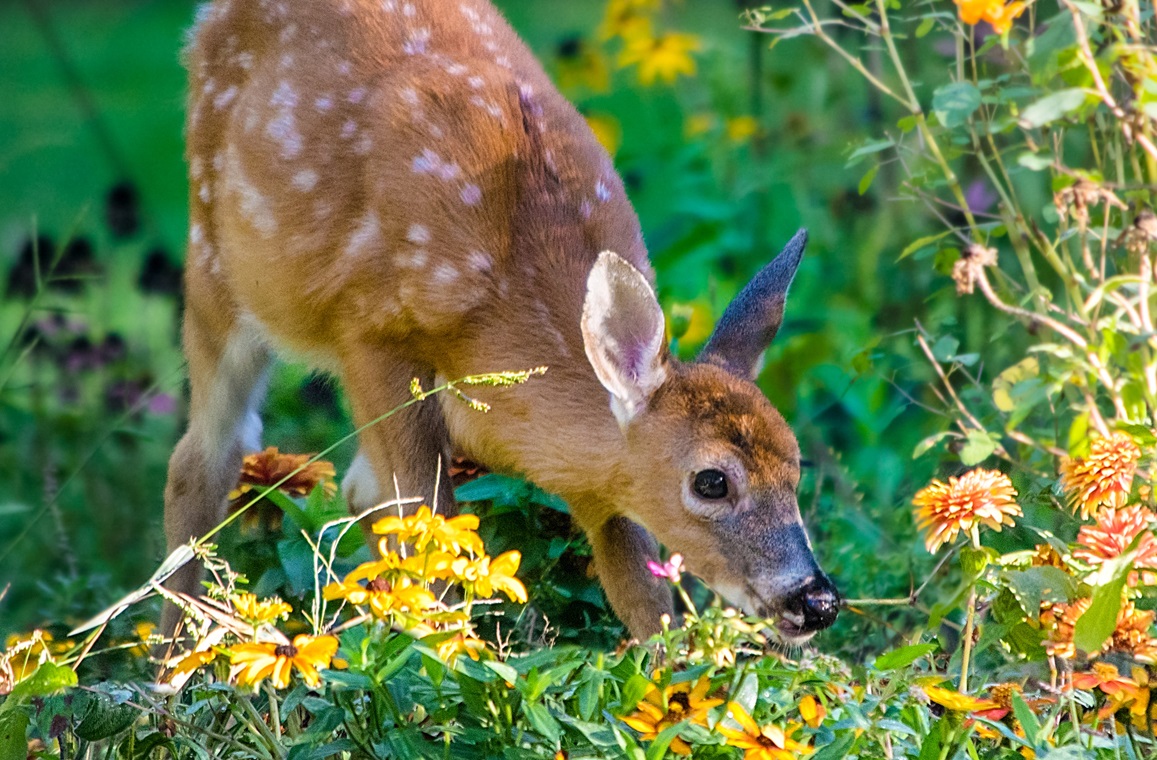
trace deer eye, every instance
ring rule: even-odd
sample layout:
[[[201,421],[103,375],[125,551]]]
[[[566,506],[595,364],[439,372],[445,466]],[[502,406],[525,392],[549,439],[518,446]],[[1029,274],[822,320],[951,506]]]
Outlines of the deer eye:
[[[728,489],[727,478],[723,472],[713,469],[699,471],[695,476],[693,487],[696,494],[703,498],[712,500],[721,499],[728,495]]]

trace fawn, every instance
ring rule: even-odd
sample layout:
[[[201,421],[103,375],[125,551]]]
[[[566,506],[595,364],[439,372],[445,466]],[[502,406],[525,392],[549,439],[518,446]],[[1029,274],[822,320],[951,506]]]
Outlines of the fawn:
[[[412,377],[429,387],[436,379],[547,365],[545,376],[517,389],[479,388],[476,395],[494,407],[488,415],[436,396],[364,431],[343,489],[357,514],[393,495],[420,496],[446,512],[455,508],[445,467],[452,447],[493,471],[521,474],[565,498],[592,545],[596,569],[613,608],[636,638],[655,633],[672,606],[670,589],[647,570],[659,541],[684,555],[688,568],[747,611],[777,616],[780,637],[797,644],[835,620],[838,594],[813,557],[795,495],[800,473],[799,445],[786,423],[753,383],[763,352],[781,323],[786,294],[807,238],[801,231],[730,305],[697,362],[682,363],[670,355],[640,225],[609,157],[575,109],[559,94],[529,50],[487,0],[216,0],[203,9],[186,52],[190,78],[187,136],[191,204],[183,336],[191,383],[190,424],[172,456],[165,496],[165,527],[170,551],[211,529],[221,519],[243,452],[260,448],[259,407],[275,347],[340,378],[359,426],[409,399]],[[168,585],[195,594],[199,570],[187,565]]]

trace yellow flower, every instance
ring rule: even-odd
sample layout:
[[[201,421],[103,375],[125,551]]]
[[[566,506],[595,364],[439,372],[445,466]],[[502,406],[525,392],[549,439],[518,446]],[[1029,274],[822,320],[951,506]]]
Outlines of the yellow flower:
[[[330,634],[317,637],[302,634],[295,637],[291,644],[257,643],[245,643],[235,645],[229,649],[232,665],[231,676],[241,685],[258,685],[268,677],[275,687],[283,689],[289,685],[291,670],[296,669],[306,684],[312,687],[318,686],[320,677],[318,669],[328,667],[338,647],[338,640]]]
[[[999,703],[993,700],[974,697],[951,690],[935,686],[925,686],[921,688],[931,701],[949,710],[956,712],[974,712],[982,710],[988,710],[1000,707]]]
[[[557,80],[559,88],[569,93],[584,87],[594,92],[606,92],[610,85],[610,77],[609,64],[603,50],[580,39],[573,39],[565,42],[560,46],[558,61],[558,73]]]
[[[129,650],[131,654],[140,657],[147,657],[149,652],[150,643],[150,639],[155,633],[156,625],[150,621],[138,621],[134,626],[134,630],[138,644]]]
[[[452,578],[451,565],[457,557],[447,552],[429,551],[424,553],[403,557],[395,552],[384,553],[383,559],[362,563],[344,579],[347,583],[384,576],[389,580],[405,578],[420,582]]]
[[[799,709],[801,717],[808,726],[814,729],[818,727],[823,721],[826,716],[826,710],[823,705],[815,696],[807,695],[799,702]]]
[[[723,703],[723,699],[705,699],[710,687],[710,679],[703,675],[693,685],[690,681],[671,685],[662,690],[653,685],[636,706],[636,712],[620,719],[640,734],[642,740],[653,740],[664,730],[683,721],[702,726],[706,725],[708,710]],[[685,741],[676,736],[669,746],[672,752],[682,755],[691,755],[691,748]]]
[[[732,702],[728,707],[728,714],[742,726],[742,731],[732,729],[721,723],[715,728],[726,737],[729,745],[744,750],[744,760],[793,760],[801,753],[811,753],[811,748],[789,737],[799,728],[798,724],[789,724],[785,729],[770,723],[760,727],[740,704]]]
[[[493,559],[485,556],[474,560],[460,558],[454,561],[452,570],[456,578],[470,591],[479,598],[490,598],[497,592],[503,592],[513,601],[523,603],[527,602],[527,593],[524,585],[514,575],[520,565],[521,555],[516,549],[504,553]]]
[[[1021,15],[1025,9],[1025,3],[1019,1],[1006,4],[1004,0],[954,0],[959,8],[960,20],[967,24],[974,25],[982,21],[988,22],[998,34],[1003,34],[1009,30],[1013,20]]]
[[[752,137],[757,134],[759,127],[758,123],[754,117],[750,116],[740,116],[728,120],[726,124],[726,133],[729,140],[734,143],[742,143],[747,141]]]
[[[918,492],[913,500],[918,527],[929,530],[925,540],[928,551],[935,553],[943,544],[952,542],[960,531],[970,531],[975,525],[984,524],[999,532],[1003,525],[1015,525],[1011,517],[1023,515],[1015,500],[1017,493],[1006,475],[994,470],[975,469],[958,477],[950,477],[947,484],[937,480]]]
[[[433,514],[428,506],[423,505],[415,514],[403,516],[388,516],[374,523],[372,529],[374,533],[386,536],[395,535],[399,541],[412,544],[417,552],[422,552],[431,544],[441,550],[459,554],[464,550],[476,555],[485,554],[481,539],[476,533],[479,523],[478,516],[468,514],[456,516],[448,519],[439,514]],[[383,541],[379,547],[383,556],[390,553],[388,543]]]
[[[272,623],[277,620],[284,619],[292,612],[292,607],[276,597],[265,600],[259,600],[253,593],[241,593],[229,597],[238,616],[255,626],[259,626]]]
[[[394,584],[380,577],[369,581],[365,586],[347,579],[341,583],[330,584],[323,589],[323,595],[326,600],[344,599],[359,607],[368,606],[375,616],[382,619],[388,618],[393,612],[420,617],[439,606],[437,599],[429,590],[421,586],[412,585],[405,578]]]
[[[453,636],[435,645],[435,650],[441,659],[452,666],[459,655],[465,654],[475,661],[479,661],[482,655],[489,654],[486,642],[479,638],[471,632],[465,631],[459,631]]]
[[[627,40],[651,36],[651,15],[661,7],[661,0],[611,0],[607,6],[606,11],[598,32],[600,39],[607,40],[617,37]]]
[[[49,649],[54,637],[49,632],[37,629],[26,635],[12,634],[7,638],[5,651],[0,654],[0,694],[8,693],[13,685],[32,675],[42,663],[51,659]]]
[[[178,661],[173,667],[169,677],[169,682],[177,681],[183,676],[193,672],[216,659],[218,652],[214,649],[208,649],[206,650],[189,652]]]
[[[621,143],[621,131],[618,121],[611,116],[603,114],[592,114],[585,117],[588,125],[599,142],[611,156],[615,155]]]
[[[704,112],[690,115],[685,119],[684,126],[684,134],[688,137],[694,137],[708,133],[715,127],[715,117],[713,114]]]
[[[1061,483],[1068,496],[1071,508],[1075,512],[1079,506],[1082,520],[1095,515],[1101,507],[1119,508],[1125,506],[1130,493],[1137,463],[1140,457],[1140,450],[1129,435],[1118,432],[1106,438],[1098,438],[1090,443],[1090,452],[1087,458],[1064,458],[1061,463]]]
[[[702,48],[698,36],[688,34],[669,32],[656,37],[640,36],[629,40],[620,54],[618,61],[621,68],[637,64],[639,81],[645,86],[651,86],[657,78],[668,84],[673,84],[679,75],[693,76],[696,72],[695,59],[689,54]]]

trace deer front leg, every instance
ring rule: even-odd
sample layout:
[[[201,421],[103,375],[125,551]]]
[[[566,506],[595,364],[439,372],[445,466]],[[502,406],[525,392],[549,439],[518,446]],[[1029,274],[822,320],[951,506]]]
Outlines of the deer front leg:
[[[449,439],[437,400],[432,398],[399,411],[366,429],[359,436],[360,449],[344,485],[350,509],[357,514],[393,498],[417,498],[441,514],[452,515],[457,511],[447,470],[449,463]],[[387,348],[362,346],[347,354],[343,362],[343,382],[350,399],[355,423],[360,427],[411,400],[410,383],[415,376],[428,388],[434,373],[400,357]],[[363,523],[367,538],[372,539],[369,526],[386,515],[383,510],[368,516]],[[403,511],[412,512],[418,508],[415,503]]]
[[[661,630],[660,618],[664,614],[673,615],[672,593],[664,579],[656,578],[647,567],[648,560],[658,560],[658,546],[653,537],[641,526],[624,517],[618,516],[608,520],[598,529],[589,534],[597,573],[613,609],[636,640],[644,641]]]

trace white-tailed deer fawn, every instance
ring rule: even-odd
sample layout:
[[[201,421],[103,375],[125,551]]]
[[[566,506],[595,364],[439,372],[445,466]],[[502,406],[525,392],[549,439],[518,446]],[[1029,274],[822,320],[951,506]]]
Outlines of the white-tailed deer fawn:
[[[352,509],[361,512],[400,490],[452,511],[454,501],[444,472],[452,447],[492,470],[521,474],[565,498],[593,547],[597,572],[614,609],[637,638],[655,632],[672,605],[669,589],[646,569],[659,541],[684,555],[688,568],[748,611],[778,615],[781,635],[795,642],[833,623],[838,595],[814,560],[796,502],[800,449],[788,425],[752,382],[762,353],[780,325],[786,292],[802,255],[806,236],[798,234],[731,304],[698,361],[685,364],[670,356],[639,224],[610,159],[575,109],[558,93],[531,53],[487,0],[216,0],[203,11],[187,51],[191,79],[187,128],[191,212],[184,339],[191,381],[190,427],[173,454],[165,497],[165,524],[170,550],[208,531],[220,520],[244,451],[259,449],[261,400],[273,348],[282,349],[340,377],[359,425],[410,399],[410,381],[547,365],[547,374],[518,389],[478,389],[493,411],[480,415],[454,399],[426,401],[366,431],[344,487]],[[191,594],[198,588],[197,570],[187,566],[170,584]]]

